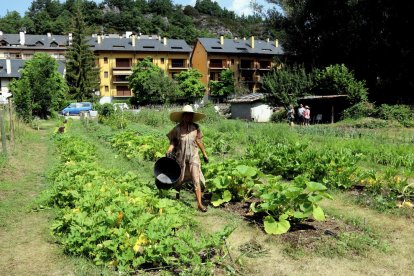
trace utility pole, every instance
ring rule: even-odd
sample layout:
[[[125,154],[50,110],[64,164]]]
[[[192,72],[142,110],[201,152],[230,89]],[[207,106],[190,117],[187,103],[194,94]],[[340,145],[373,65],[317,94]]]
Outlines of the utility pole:
[[[10,141],[14,146],[14,122],[12,108],[13,108],[12,104],[12,100],[13,99],[9,98],[9,110],[10,126]]]
[[[2,146],[3,154],[7,155],[6,140],[5,128],[3,120],[3,108],[0,107],[0,128],[1,132]]]

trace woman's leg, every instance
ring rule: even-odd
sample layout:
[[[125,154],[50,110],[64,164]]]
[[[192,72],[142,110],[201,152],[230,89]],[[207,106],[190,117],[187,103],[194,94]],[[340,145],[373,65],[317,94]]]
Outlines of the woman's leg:
[[[206,209],[202,202],[202,195],[200,181],[200,169],[198,164],[192,164],[191,167],[191,176],[194,187],[196,197],[198,208],[201,211],[205,212],[207,210]]]

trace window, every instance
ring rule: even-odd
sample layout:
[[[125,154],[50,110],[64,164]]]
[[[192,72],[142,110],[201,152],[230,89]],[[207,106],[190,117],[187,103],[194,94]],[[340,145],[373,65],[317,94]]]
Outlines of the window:
[[[213,45],[212,49],[222,49],[222,47],[214,46]]]
[[[171,46],[171,49],[184,49],[182,47],[178,46]]]
[[[170,65],[174,68],[184,68],[185,66],[185,60],[183,59],[172,59],[171,61],[172,65]]]
[[[121,45],[114,45],[113,48],[125,48],[125,46]]]
[[[117,92],[117,96],[131,96],[131,92],[129,88],[127,87],[129,86],[117,86],[116,88]]]
[[[164,64],[165,62],[164,58],[161,58],[160,61],[161,64]]]
[[[131,64],[131,60],[127,58],[119,58],[117,59],[116,60],[116,67],[128,67],[132,66],[129,64]]]
[[[210,67],[221,68],[223,67],[223,60],[219,59],[211,59],[210,62]]]
[[[234,59],[231,59],[231,65],[234,65]]]
[[[154,49],[155,47],[154,46],[150,46],[144,45],[143,48],[146,49]]]
[[[104,78],[108,78],[109,76],[108,72],[106,70],[104,73]]]
[[[108,64],[108,57],[104,57],[104,64]]]
[[[240,49],[238,46],[237,50],[246,51],[247,49],[248,48],[244,48],[240,47]]]
[[[58,47],[58,43],[54,41],[50,43],[50,47]]]
[[[37,41],[35,44],[35,46],[40,47],[44,46],[44,43],[40,41]]]
[[[109,92],[109,86],[105,86],[105,92]]]

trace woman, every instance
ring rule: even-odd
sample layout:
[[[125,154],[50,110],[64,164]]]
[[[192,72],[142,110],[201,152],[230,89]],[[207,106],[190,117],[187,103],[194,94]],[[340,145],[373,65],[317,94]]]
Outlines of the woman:
[[[287,111],[287,119],[290,126],[293,126],[294,125],[295,111],[293,105],[290,105],[288,110]]]
[[[183,107],[182,111],[177,112],[173,112],[169,115],[171,120],[178,123],[167,135],[170,141],[170,145],[167,151],[167,155],[174,153],[178,162],[181,167],[181,173],[177,186],[176,184],[177,195],[177,199],[179,199],[179,193],[182,185],[186,180],[191,180],[193,183],[199,210],[203,212],[207,211],[206,207],[202,205],[201,183],[199,182],[205,183],[204,177],[201,171],[201,164],[198,152],[198,148],[202,151],[204,162],[208,163],[208,159],[202,140],[203,135],[198,125],[194,123],[204,118],[205,114],[194,112],[190,104]]]
[[[310,118],[310,110],[309,106],[306,105],[305,108],[304,112],[305,126],[309,126]]]

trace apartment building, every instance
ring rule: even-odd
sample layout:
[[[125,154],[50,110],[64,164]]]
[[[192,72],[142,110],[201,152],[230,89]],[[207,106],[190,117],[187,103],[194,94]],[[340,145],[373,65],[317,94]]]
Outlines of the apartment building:
[[[153,63],[163,69],[170,78],[184,70],[188,70],[190,66],[190,59],[191,49],[187,43],[183,40],[161,38],[157,36],[139,36],[127,32],[125,36],[120,36],[98,35],[91,38],[89,43],[94,52],[97,57],[98,66],[100,70],[100,97],[123,98],[132,96],[132,92],[128,87],[128,81],[127,77],[131,75],[133,67],[142,59],[149,57]]]
[[[220,72],[226,69],[231,69],[234,73],[235,80],[246,87],[252,92],[260,90],[262,84],[263,76],[267,73],[274,67],[280,66],[280,62],[277,61],[279,57],[283,56],[284,52],[277,40],[273,41],[267,40],[257,40],[253,37],[246,39],[225,39],[222,35],[219,39],[213,38],[199,38],[197,41],[192,53],[191,63],[193,68],[198,69],[203,75],[202,82],[208,86],[210,80],[220,81]]]
[[[64,60],[67,47],[71,40],[71,33],[67,36],[59,35],[52,35],[50,32],[46,35],[32,35],[21,32],[18,34],[5,34],[0,30],[0,59],[19,59],[26,60],[31,59],[36,52],[44,52],[49,54],[59,60]]]

